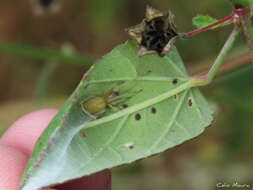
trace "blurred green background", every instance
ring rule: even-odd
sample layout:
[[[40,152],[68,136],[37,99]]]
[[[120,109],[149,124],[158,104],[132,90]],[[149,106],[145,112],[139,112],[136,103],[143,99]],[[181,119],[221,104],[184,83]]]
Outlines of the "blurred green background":
[[[32,111],[43,108],[60,108],[79,82],[83,74],[96,59],[104,55],[114,47],[128,39],[124,29],[140,22],[144,16],[147,3],[161,10],[169,9],[176,15],[176,24],[181,32],[190,31],[194,29],[191,22],[192,17],[198,14],[210,15],[219,19],[231,14],[232,6],[227,0],[211,0],[207,1],[193,0],[189,1],[181,0],[91,0],[54,0],[52,4],[48,5],[46,0],[0,0],[0,136],[17,119],[21,116]],[[253,68],[252,64],[217,78],[212,85],[201,89],[215,111],[215,122],[199,137],[187,142],[164,153],[123,167],[113,169],[113,181],[112,190],[133,190],[214,190],[218,182],[248,184],[253,188],[253,88]],[[187,40],[179,40],[176,44],[189,72],[195,73],[210,65],[221,48],[232,28],[228,26],[214,31],[209,31]],[[245,39],[241,36],[230,55],[230,60],[248,51]],[[42,48],[38,50],[30,46]],[[44,48],[54,49],[52,51]]]

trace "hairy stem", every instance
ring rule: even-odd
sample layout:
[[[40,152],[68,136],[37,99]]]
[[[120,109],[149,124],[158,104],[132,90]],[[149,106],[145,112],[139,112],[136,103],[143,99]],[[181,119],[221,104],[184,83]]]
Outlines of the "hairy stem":
[[[239,33],[239,29],[240,28],[236,27],[234,29],[227,40],[225,44],[220,52],[213,65],[209,71],[204,77],[196,78],[193,77],[192,81],[194,84],[194,86],[202,86],[210,84],[213,80],[220,67],[228,53],[231,49],[235,41],[235,40]]]
[[[248,19],[249,19],[248,15],[242,15],[241,17],[240,15],[240,20],[242,28],[248,44],[248,46],[250,50],[250,53],[253,61],[253,41],[251,35],[250,29],[249,27],[249,23]]]

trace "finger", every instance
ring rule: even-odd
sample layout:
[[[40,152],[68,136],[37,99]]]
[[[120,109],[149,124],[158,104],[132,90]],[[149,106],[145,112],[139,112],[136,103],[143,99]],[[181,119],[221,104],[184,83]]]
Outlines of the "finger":
[[[43,110],[39,110],[28,114],[24,116],[19,119],[6,131],[4,135],[0,141],[1,144],[4,144],[13,147],[30,156],[34,147],[36,141],[52,119],[57,113],[59,111],[55,109],[45,109]]]
[[[0,141],[0,144],[8,145],[17,149],[30,156],[35,143],[38,138],[54,116],[57,114],[57,110],[53,109],[49,109],[45,110],[40,110],[26,115],[15,122],[8,130]],[[66,188],[64,189],[60,189],[58,190],[72,189],[73,185],[75,190],[83,189],[96,190],[110,190],[111,182],[111,176],[110,171],[106,171],[97,174],[68,182],[63,185],[57,186],[57,188]],[[0,171],[2,171],[1,169],[0,167]]]
[[[21,152],[11,147],[1,144],[0,145],[0,153],[1,157],[0,162],[0,189],[3,190],[17,190],[18,184],[19,181],[25,168],[26,164],[28,160],[28,156]]]
[[[100,172],[93,175],[84,177],[82,178],[67,182],[67,183],[59,185],[55,187],[58,190],[68,190],[72,189],[77,190],[111,190],[111,173],[109,170],[105,170],[107,171]]]

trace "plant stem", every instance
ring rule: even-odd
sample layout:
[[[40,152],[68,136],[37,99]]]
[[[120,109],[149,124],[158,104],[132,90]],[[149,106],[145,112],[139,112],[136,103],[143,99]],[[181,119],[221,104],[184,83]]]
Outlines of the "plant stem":
[[[243,31],[247,41],[251,56],[252,56],[252,61],[253,59],[253,41],[252,39],[250,30],[249,25],[249,19],[248,15],[242,15],[241,17],[240,15],[240,20]]]
[[[51,49],[45,48],[39,48],[28,45],[15,44],[11,44],[2,42],[0,42],[0,52],[3,53],[3,52],[8,53],[12,55],[22,56],[37,59],[48,61],[53,61],[51,60],[66,62],[76,65],[85,66],[91,66],[94,61],[94,59],[90,57],[84,55],[74,54],[70,55],[58,50]]]
[[[48,88],[50,84],[50,82],[53,76],[55,71],[56,71],[57,65],[58,63],[56,61],[52,61],[47,63],[46,64],[41,72],[41,73],[38,80],[35,90],[35,100],[39,103],[41,103],[43,101],[47,94]]]
[[[216,74],[224,60],[226,56],[231,49],[235,41],[235,40],[239,33],[239,28],[235,26],[234,30],[232,32],[226,42],[219,54],[210,70],[209,71],[203,78],[201,77],[198,78],[194,77],[192,79],[193,84],[194,82],[194,86],[204,86],[210,84],[213,80]]]
[[[224,18],[214,23],[209,25],[195,30],[187,33],[182,36],[185,37],[190,37],[194,35],[198,34],[204,31],[206,31],[214,27],[215,26],[219,25],[223,23],[225,23],[229,24],[233,22],[235,16],[243,16],[248,13],[250,12],[250,8],[241,8],[237,9],[234,9],[233,13],[231,15]]]
[[[226,23],[232,22],[233,16],[234,16],[233,14],[220,20],[214,23],[196,30],[189,32],[184,35],[184,37],[190,37],[194,35],[198,34],[202,32],[212,28],[213,27],[223,23],[228,22]]]
[[[246,66],[251,63],[252,58],[251,60],[251,55],[252,54],[248,53],[241,56],[237,57],[236,57],[230,60],[224,62],[222,66],[219,69],[217,73],[217,75],[221,75],[239,68]],[[193,72],[193,75],[196,77],[201,78],[199,77],[204,76],[210,71],[208,70],[211,70],[206,68],[199,72]]]

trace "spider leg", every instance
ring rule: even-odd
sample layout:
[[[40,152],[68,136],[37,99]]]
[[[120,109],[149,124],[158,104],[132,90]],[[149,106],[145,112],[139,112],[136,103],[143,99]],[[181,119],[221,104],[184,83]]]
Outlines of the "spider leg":
[[[134,80],[127,80],[129,81],[122,82],[122,83],[117,85],[116,87],[112,88],[113,92],[115,92],[119,91],[120,88],[125,86],[132,82]]]
[[[120,90],[119,89],[129,84],[135,80],[133,79],[130,80],[121,82],[120,84],[118,83],[116,83],[112,84],[110,88],[104,92],[104,95],[113,94],[111,93],[116,93]]]
[[[97,117],[101,115],[105,112],[105,109],[95,114],[96,117],[97,115]]]
[[[120,109],[112,105],[113,104],[108,104],[108,106],[113,112],[117,112],[121,110]]]
[[[136,91],[128,92],[122,94],[118,96],[111,97],[108,102],[111,104],[117,104],[122,102],[125,101],[130,98],[134,95],[142,91],[140,90]]]

